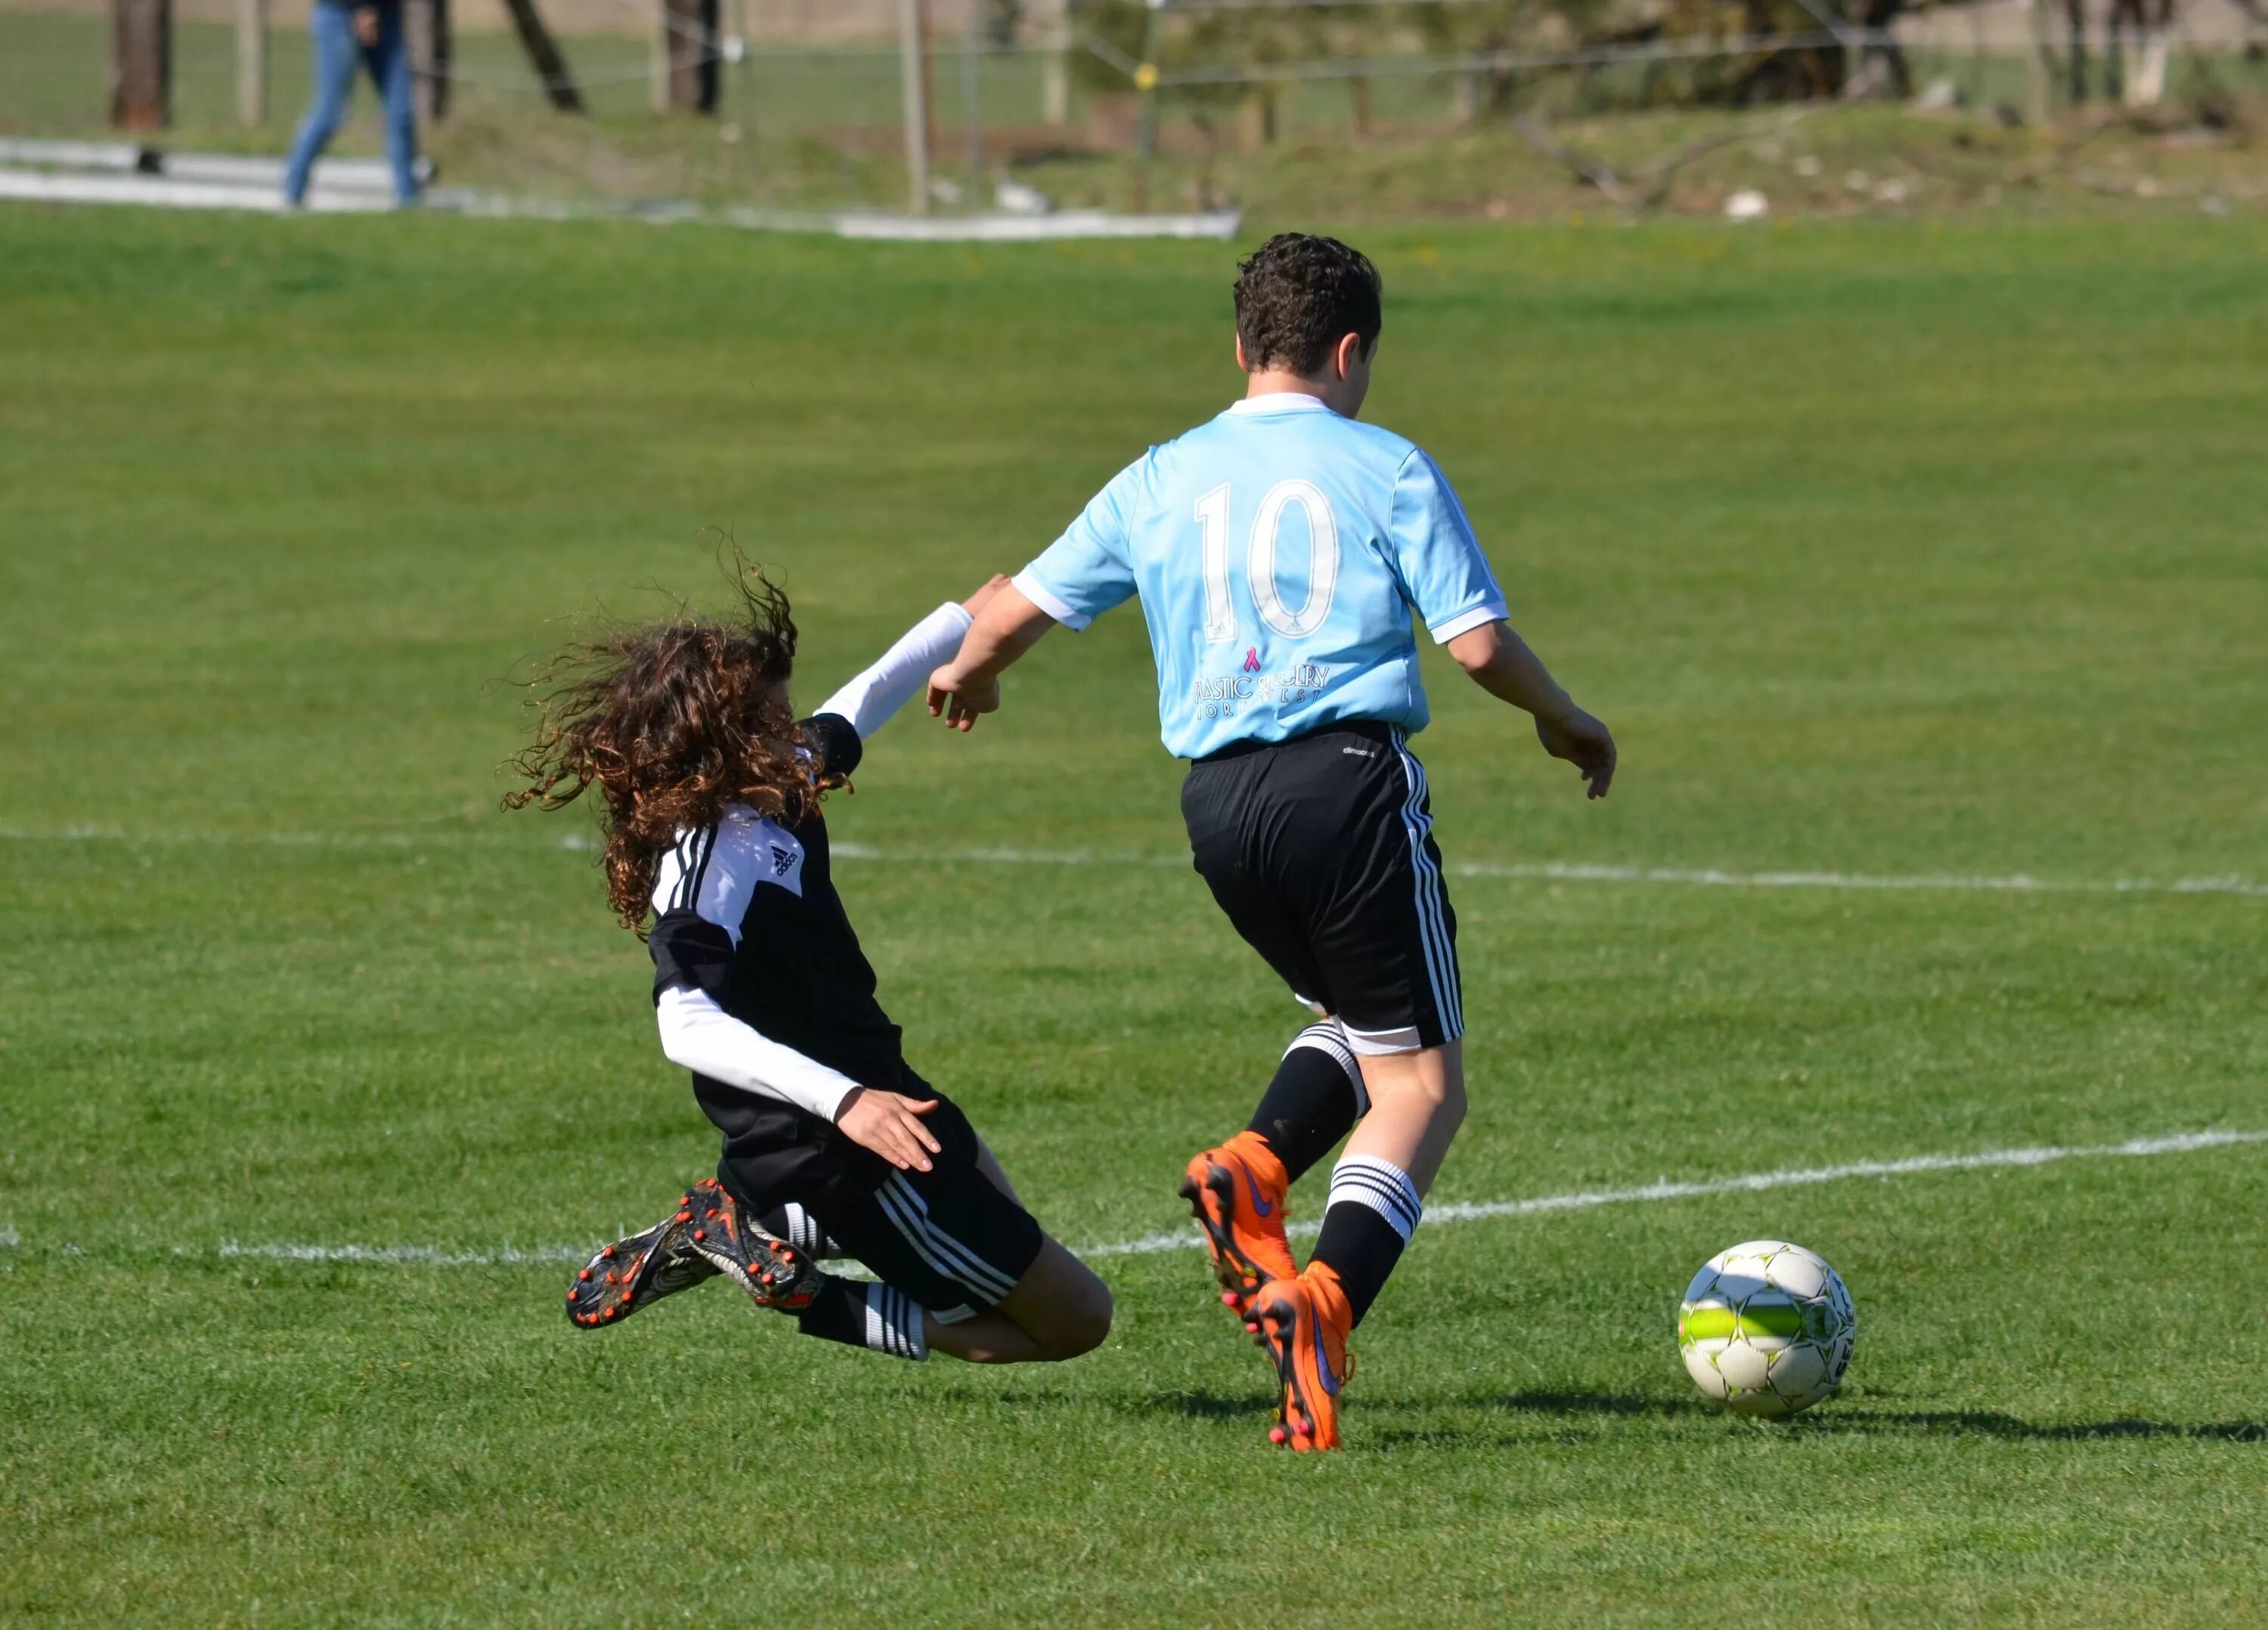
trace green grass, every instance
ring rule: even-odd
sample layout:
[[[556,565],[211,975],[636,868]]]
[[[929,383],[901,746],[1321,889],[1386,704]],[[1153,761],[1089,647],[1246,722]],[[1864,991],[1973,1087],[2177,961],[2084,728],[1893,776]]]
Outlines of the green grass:
[[[380,1267],[227,1256],[223,1243],[556,1248],[644,1221],[714,1154],[689,1093],[653,1047],[642,949],[608,922],[576,817],[502,816],[496,766],[519,738],[513,678],[588,618],[720,597],[713,527],[780,568],[803,616],[808,698],[946,594],[1024,559],[1124,460],[1227,397],[1225,246],[912,250],[685,231],[421,220],[269,220],[0,212],[0,1618],[11,1622],[1189,1624],[1686,1623],[1717,1610],[1886,1623],[2225,1624],[2268,1617],[2268,1170],[2256,1145],[1428,1226],[1359,1340],[1346,1455],[1312,1464],[1267,1449],[1264,1379],[1182,1255],[1105,1258],[1119,1323],[1103,1351],[1060,1369],[914,1368],[806,1341],[712,1289],[593,1337],[559,1317],[557,1266]],[[1457,480],[1529,634],[1624,743],[1616,796],[1587,808],[1512,718],[1436,667],[1426,754],[1450,859],[2051,879],[2268,878],[2264,230],[2243,220],[2175,224],[1372,232],[1390,296],[1373,416],[1425,441]],[[1923,1154],[2268,1125],[2268,901],[2249,896],[1750,889],[1458,878],[1475,1111],[1434,1198],[1481,1200]],[[1185,870],[1139,620],[1127,613],[1035,654],[998,720],[966,741],[908,719],[880,740],[835,832],[896,858],[843,863],[843,884],[918,1066],[968,1106],[1046,1224],[1075,1244],[1175,1227],[1171,1178],[1194,1143],[1237,1125],[1298,1016]],[[1713,1250],[1776,1233],[1821,1250],[1849,1279],[1862,1324],[1846,1395],[1788,1427],[1760,1427],[1702,1406],[1673,1351],[1676,1294]],[[1164,859],[1039,871],[921,856],[1001,844]]]

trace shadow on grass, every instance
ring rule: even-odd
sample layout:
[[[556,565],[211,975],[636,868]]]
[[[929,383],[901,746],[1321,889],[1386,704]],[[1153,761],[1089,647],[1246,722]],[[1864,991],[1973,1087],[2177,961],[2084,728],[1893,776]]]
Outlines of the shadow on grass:
[[[2145,1439],[2247,1442],[2268,1442],[2268,1422],[2240,1420],[2186,1424],[2130,1418],[2043,1425],[1998,1412],[1880,1410],[1852,1405],[1826,1408],[1783,1423],[1757,1422],[1759,1428],[1815,1435],[1950,1435],[2030,1442],[2076,1442]],[[1719,1407],[1702,1400],[1585,1391],[1525,1391],[1445,1406],[1529,1414],[1562,1421],[1580,1417],[1687,1419],[1726,1414]],[[1478,1447],[1514,1445],[1532,1440],[1480,1428],[1388,1428],[1371,1435],[1381,1446]],[[1444,1404],[1412,1401],[1385,1409],[1442,1409]]]
[[[2186,1425],[2134,1418],[2057,1424],[2037,1424],[1995,1412],[1958,1411],[1872,1411],[1855,1409],[1804,1419],[1803,1424],[1812,1430],[1984,1436],[2013,1441],[2076,1441],[2134,1439],[2183,1439],[2250,1442],[2268,1442],[2268,1422],[2231,1421]]]

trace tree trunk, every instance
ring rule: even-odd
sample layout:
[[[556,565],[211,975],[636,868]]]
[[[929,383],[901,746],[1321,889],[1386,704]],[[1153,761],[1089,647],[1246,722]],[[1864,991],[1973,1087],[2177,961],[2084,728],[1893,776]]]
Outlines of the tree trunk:
[[[173,55],[173,21],[171,0],[114,0],[114,70],[111,122],[114,127],[129,129],[155,129],[170,124]]]

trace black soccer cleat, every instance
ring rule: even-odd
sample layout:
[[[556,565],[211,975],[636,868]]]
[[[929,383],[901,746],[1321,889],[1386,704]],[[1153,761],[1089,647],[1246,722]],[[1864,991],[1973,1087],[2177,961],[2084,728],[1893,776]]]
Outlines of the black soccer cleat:
[[[816,1262],[755,1223],[716,1178],[696,1184],[676,1221],[684,1228],[686,1244],[713,1269],[737,1282],[758,1307],[792,1312],[808,1307],[828,1277]]]
[[[688,1237],[691,1195],[688,1194],[674,1213],[646,1230],[601,1249],[571,1282],[566,1300],[568,1316],[580,1328],[594,1328],[616,1322],[652,1302],[716,1277],[720,1271],[693,1248]]]

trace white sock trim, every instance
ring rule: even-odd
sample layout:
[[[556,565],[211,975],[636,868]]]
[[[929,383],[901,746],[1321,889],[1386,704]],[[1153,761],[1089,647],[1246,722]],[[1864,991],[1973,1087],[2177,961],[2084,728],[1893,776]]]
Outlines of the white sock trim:
[[[1358,1119],[1367,1114],[1370,1108],[1369,1096],[1357,1056],[1341,1023],[1333,1018],[1307,1027],[1294,1037],[1284,1054],[1288,1058],[1292,1051],[1306,1048],[1323,1052],[1338,1063],[1349,1080],[1356,1099]]]
[[[1351,1155],[1342,1159],[1334,1166],[1326,1208],[1342,1204],[1360,1205],[1373,1210],[1393,1228],[1406,1246],[1422,1218],[1422,1201],[1409,1175],[1392,1163],[1370,1156]]]
[[[842,1257],[845,1254],[826,1233],[820,1224],[799,1202],[786,1202],[782,1208],[787,1226],[786,1240],[790,1245],[815,1258],[824,1259]]]
[[[928,1356],[922,1309],[911,1302],[909,1298],[883,1283],[874,1282],[865,1287],[865,1345],[869,1349],[918,1362]]]

